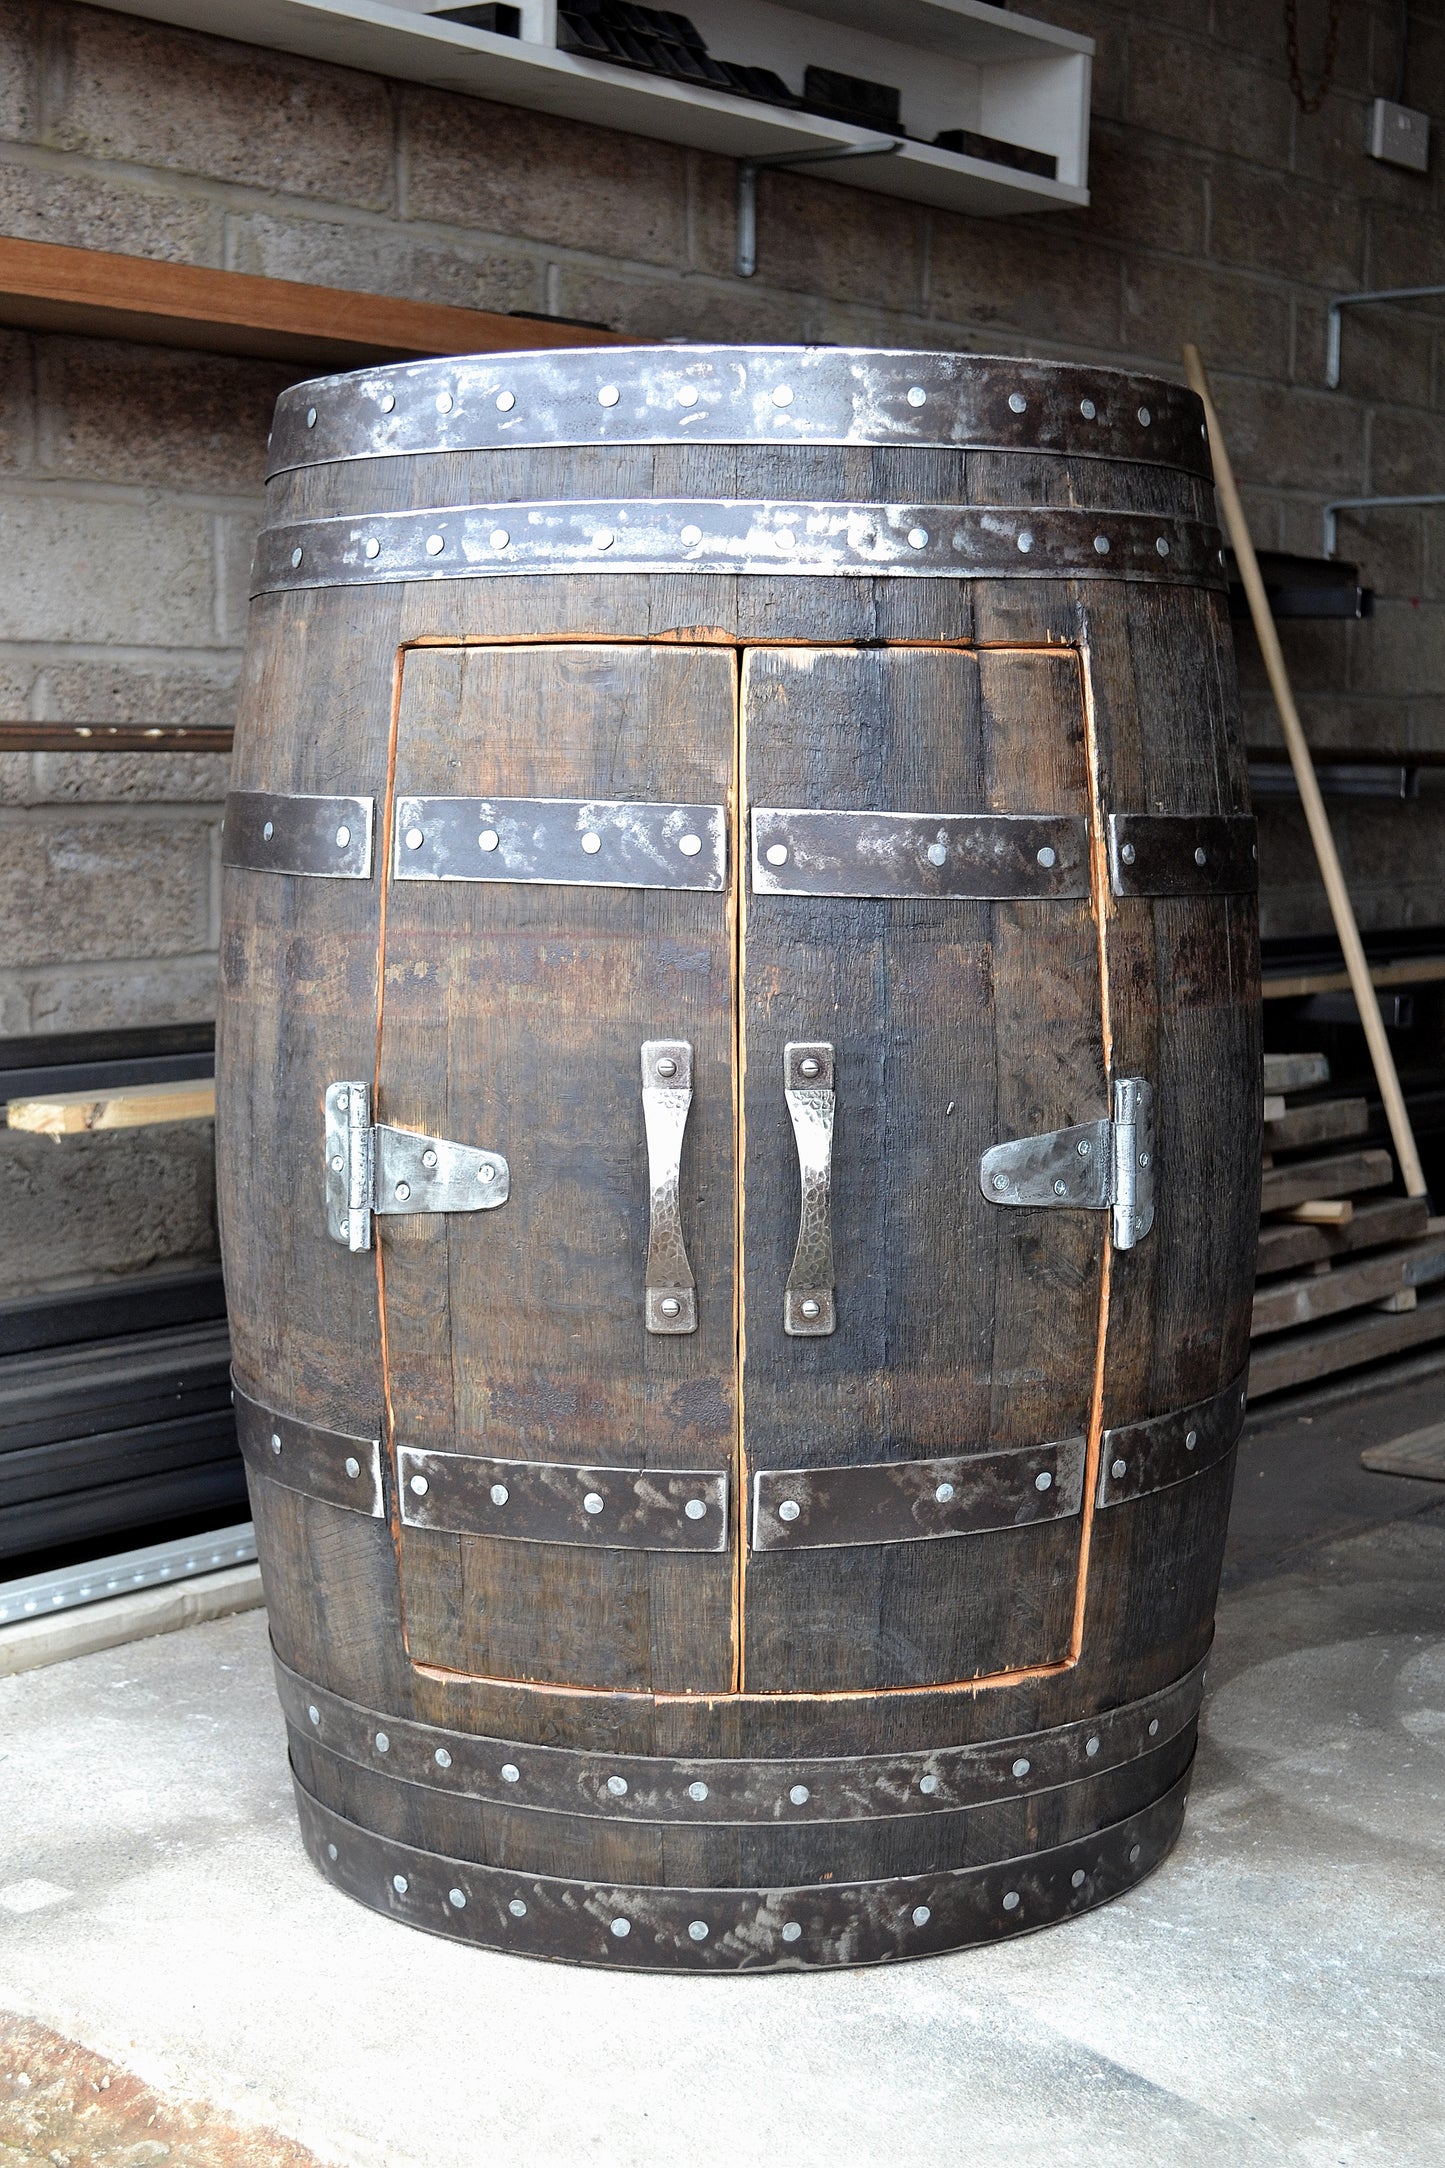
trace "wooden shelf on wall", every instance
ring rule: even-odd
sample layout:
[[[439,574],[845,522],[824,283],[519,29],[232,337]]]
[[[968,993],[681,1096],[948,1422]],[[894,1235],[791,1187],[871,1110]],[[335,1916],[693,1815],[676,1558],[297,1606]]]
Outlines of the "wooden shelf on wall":
[[[543,318],[521,317],[46,243],[0,238],[0,323],[21,329],[93,335],[292,362],[308,367],[343,368],[432,355],[626,343],[619,334]]]
[[[989,0],[691,0],[687,11],[713,58],[769,70],[784,79],[787,106],[582,54],[559,43],[557,0],[520,0],[515,36],[467,25],[438,12],[458,0],[108,0],[118,10],[375,73],[688,146],[740,160],[847,152],[849,157],[817,167],[818,177],[972,214],[996,215],[1086,206],[1092,39]],[[809,62],[898,88],[902,115],[897,129],[799,109]],[[935,146],[936,132],[965,129],[980,155]],[[1041,153],[1055,163],[1052,177],[1009,162],[1019,151]]]
[[[216,724],[188,725],[158,725],[0,720],[0,752],[49,752],[74,753],[155,751],[230,754],[233,743],[233,726]]]

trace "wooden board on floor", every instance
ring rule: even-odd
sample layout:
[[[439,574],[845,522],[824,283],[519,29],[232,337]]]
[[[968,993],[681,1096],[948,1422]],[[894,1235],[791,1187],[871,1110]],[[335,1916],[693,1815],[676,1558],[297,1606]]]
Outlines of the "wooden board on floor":
[[[1445,1278],[1445,1244],[1427,1241],[1390,1249],[1334,1266],[1322,1272],[1280,1281],[1255,1291],[1250,1332],[1254,1339],[1395,1296]]]
[[[1429,1206],[1425,1199],[1389,1198],[1360,1203],[1350,1220],[1340,1225],[1297,1224],[1290,1222],[1267,1223],[1261,1227],[1257,1270],[1261,1276],[1295,1270],[1344,1255],[1417,1238],[1429,1232]]]
[[[1336,1323],[1311,1328],[1273,1340],[1253,1353],[1249,1370],[1248,1395],[1251,1402],[1272,1393],[1386,1357],[1445,1338],[1445,1293],[1432,1293],[1412,1311],[1398,1316],[1369,1311]]]
[[[1369,1149],[1294,1163],[1265,1170],[1262,1181],[1261,1211],[1268,1214],[1311,1199],[1349,1197],[1362,1191],[1390,1186],[1394,1179],[1394,1165],[1391,1153],[1382,1149]]]
[[[1328,1057],[1318,1053],[1267,1054],[1263,1058],[1263,1087],[1266,1093],[1290,1093],[1318,1087],[1328,1083],[1330,1075]]]
[[[1439,1422],[1370,1448],[1361,1453],[1361,1466],[1370,1470],[1422,1480],[1445,1483],[1445,1422]]]
[[[85,1093],[59,1094],[8,1103],[7,1121],[10,1128],[59,1137],[91,1131],[120,1129],[159,1123],[213,1118],[215,1110],[214,1080],[206,1078],[118,1088],[107,1094]]]
[[[1264,1150],[1268,1153],[1306,1148],[1364,1135],[1369,1125],[1369,1109],[1364,1097],[1323,1101],[1287,1110],[1277,1118],[1266,1118],[1263,1138]]]

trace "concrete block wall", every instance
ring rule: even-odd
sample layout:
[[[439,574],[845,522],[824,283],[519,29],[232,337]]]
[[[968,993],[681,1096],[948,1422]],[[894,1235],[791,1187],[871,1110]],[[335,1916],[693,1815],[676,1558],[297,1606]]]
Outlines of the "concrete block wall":
[[[289,373],[273,365],[94,340],[0,334],[0,710],[7,718],[154,723],[227,721],[232,709],[269,410]],[[208,1018],[214,1002],[218,826],[226,762],[212,755],[0,754],[0,1035],[58,1032]]]
[[[1121,361],[1178,373],[1183,338],[1205,347],[1260,544],[1315,551],[1327,497],[1445,481],[1445,313],[1418,309],[1362,314],[1347,325],[1343,392],[1322,388],[1325,302],[1335,289],[1445,279],[1445,141],[1424,179],[1363,155],[1367,101],[1395,85],[1397,0],[1344,0],[1337,81],[1313,118],[1299,112],[1287,84],[1282,10],[1270,0],[1030,0],[1033,11],[1097,38],[1091,210],[993,222],[952,216],[798,173],[763,176],[757,278],[734,276],[734,167],[724,159],[185,32],[67,0],[0,0],[0,233],[486,307],[596,318],[641,336],[916,343]],[[276,366],[85,340],[0,334],[0,706],[9,714],[91,720],[225,716],[233,693],[268,409],[289,372]],[[94,756],[0,761],[0,1033],[208,1015],[213,971],[215,822],[222,776],[199,760]],[[1360,626],[1295,627],[1285,635],[1317,743],[1360,750],[1445,749],[1445,514],[1374,514],[1342,525],[1341,543],[1381,594],[1376,618]],[[1323,900],[1299,879],[1285,817],[1266,834],[1266,924],[1274,931],[1324,925]],[[1415,0],[1407,97],[1445,123],[1445,0]],[[1433,865],[1445,836],[1434,796],[1392,817]],[[1275,738],[1256,659],[1242,650],[1252,740]],[[1346,849],[1378,866],[1379,815],[1361,827],[1344,815]],[[1326,11],[1301,5],[1308,69]],[[1394,908],[1378,878],[1365,915]],[[1411,908],[1440,915],[1428,883]]]

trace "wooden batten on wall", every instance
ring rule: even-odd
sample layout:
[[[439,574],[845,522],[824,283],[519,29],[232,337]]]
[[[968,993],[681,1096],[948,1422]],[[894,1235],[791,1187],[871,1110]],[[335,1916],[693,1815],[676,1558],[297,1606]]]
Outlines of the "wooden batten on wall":
[[[618,333],[541,317],[516,316],[47,243],[0,238],[0,323],[21,329],[84,334],[338,368],[419,356],[627,343]]]

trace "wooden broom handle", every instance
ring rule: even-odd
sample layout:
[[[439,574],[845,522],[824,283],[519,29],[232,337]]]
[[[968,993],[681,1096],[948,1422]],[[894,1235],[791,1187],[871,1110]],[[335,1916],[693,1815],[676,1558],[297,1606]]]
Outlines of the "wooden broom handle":
[[[1277,706],[1292,767],[1366,1038],[1406,1191],[1411,1198],[1428,1194],[1413,1132],[1304,730],[1295,703],[1274,622],[1199,349],[1186,343],[1183,356],[1188,382],[1204,404],[1217,492]]]

